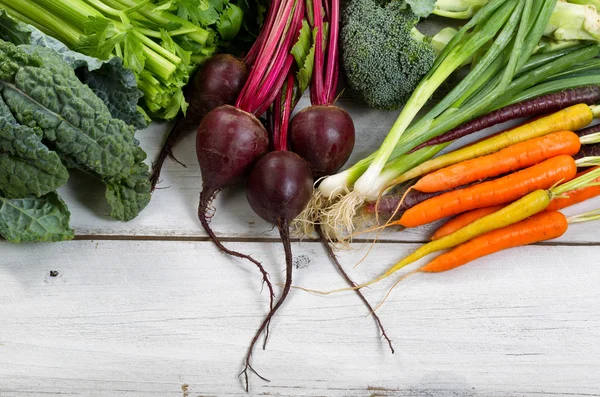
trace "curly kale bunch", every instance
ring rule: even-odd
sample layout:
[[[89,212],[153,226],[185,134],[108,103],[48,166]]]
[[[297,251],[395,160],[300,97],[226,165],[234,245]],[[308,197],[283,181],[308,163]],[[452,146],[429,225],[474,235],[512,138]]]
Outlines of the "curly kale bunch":
[[[134,137],[134,129],[121,120],[114,118],[105,104],[88,86],[80,82],[73,70],[59,54],[49,48],[14,44],[0,40],[0,235],[13,242],[32,241],[55,241],[71,238],[73,233],[68,227],[69,211],[54,191],[68,181],[68,168],[78,168],[106,184],[106,198],[111,208],[111,217],[120,220],[130,220],[136,216],[150,201],[150,184],[148,178],[148,167],[144,162],[146,155]]]
[[[428,38],[422,35],[415,27],[419,19],[403,1],[393,1],[383,5],[375,0],[351,0],[342,16],[342,27],[340,36],[342,60],[349,86],[371,107],[386,110],[396,109],[404,105],[422,78],[431,68],[436,57],[436,53]]]

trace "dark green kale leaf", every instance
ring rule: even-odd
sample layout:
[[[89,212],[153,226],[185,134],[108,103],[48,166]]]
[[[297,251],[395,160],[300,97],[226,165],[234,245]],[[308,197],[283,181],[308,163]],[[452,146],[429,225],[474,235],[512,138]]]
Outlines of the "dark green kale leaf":
[[[7,198],[16,198],[34,195],[38,197],[50,192],[65,184],[69,176],[66,168],[62,163],[57,153],[52,151],[42,143],[42,131],[18,124],[0,96],[0,190]]]
[[[52,242],[69,240],[74,237],[74,231],[69,227],[70,213],[65,204],[55,191],[39,198],[32,197],[16,199],[10,199],[0,196],[0,236],[12,243],[45,242]]]
[[[147,176],[147,166],[142,162],[145,154],[134,138],[134,129],[121,120],[113,118],[105,104],[90,88],[79,81],[74,72],[55,51],[42,47],[20,48],[0,40],[0,95],[18,123],[29,128],[38,128],[43,135],[42,141],[51,147],[60,157],[64,164],[81,169],[104,181],[111,190],[113,186],[134,186],[139,197],[134,201],[126,197],[129,206],[127,211],[113,210],[118,219],[130,219],[142,210],[149,201],[150,189],[143,184],[133,184],[130,178],[139,179]],[[113,205],[115,201],[111,200],[109,204]]]

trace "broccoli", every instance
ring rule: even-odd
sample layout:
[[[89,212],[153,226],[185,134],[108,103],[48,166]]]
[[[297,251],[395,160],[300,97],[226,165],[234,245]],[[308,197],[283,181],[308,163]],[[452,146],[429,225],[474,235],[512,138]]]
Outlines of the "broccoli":
[[[342,64],[346,74],[348,84],[369,106],[384,110],[398,109],[406,102],[422,78],[432,66],[436,56],[436,52],[430,43],[430,39],[421,34],[414,28],[419,19],[402,1],[394,1],[385,5],[380,5],[374,0],[352,0],[347,6],[342,17],[342,27],[340,37],[342,56]]]

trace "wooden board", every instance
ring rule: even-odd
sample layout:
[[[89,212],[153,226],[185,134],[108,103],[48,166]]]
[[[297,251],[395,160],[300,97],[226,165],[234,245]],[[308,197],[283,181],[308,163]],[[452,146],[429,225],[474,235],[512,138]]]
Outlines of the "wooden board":
[[[393,356],[381,340],[373,322],[352,292],[323,297],[295,290],[274,321],[267,351],[257,350],[252,364],[270,383],[251,377],[251,395],[296,396],[492,396],[600,396],[600,248],[596,246],[558,246],[548,245],[512,250],[442,275],[417,275],[396,289],[379,313],[398,351]],[[247,344],[267,309],[266,293],[260,294],[260,279],[248,264],[226,258],[205,242],[79,241],[66,243],[19,246],[0,244],[0,397],[47,396],[106,396],[151,397],[245,396],[238,376]],[[295,256],[294,281],[297,285],[325,289],[345,285],[318,243],[306,242],[293,244]],[[416,247],[412,244],[379,244],[364,263],[350,273],[361,282],[380,273],[392,261]],[[281,249],[278,243],[231,243],[231,247],[249,252],[264,262],[275,283],[283,282]],[[376,304],[395,278],[365,290],[368,298]],[[349,270],[364,251],[344,252],[342,260]]]
[[[175,149],[175,156],[188,167],[185,168],[171,160],[167,160],[162,175],[161,189],[156,191],[149,206],[134,220],[126,223],[115,221],[108,216],[109,210],[104,198],[104,187],[83,174],[74,174],[66,186],[60,190],[72,213],[72,225],[79,236],[140,236],[160,238],[182,238],[194,239],[205,238],[206,234],[197,220],[197,210],[199,194],[202,185],[200,173],[195,154],[195,136],[192,130]],[[219,236],[226,238],[277,238],[277,233],[267,223],[254,214],[247,202],[242,187],[221,191],[214,204],[217,211],[212,221],[212,227]],[[364,106],[349,99],[344,99],[339,103],[352,113],[358,135],[356,147],[348,164],[352,164],[365,157],[378,148],[397,116],[398,112],[382,112],[364,109]],[[164,134],[170,126],[166,123],[154,125],[136,135],[148,154],[149,162],[155,158],[161,146]],[[593,225],[574,225],[559,241],[573,243],[587,243],[600,241]],[[402,232],[392,231],[383,235],[383,239],[393,241],[424,241],[430,236],[436,224]],[[594,199],[565,211],[569,215],[596,209],[600,206],[600,199]],[[485,134],[501,130],[508,125],[503,125],[488,130],[470,139],[477,139]],[[308,104],[305,97],[297,107],[301,109]]]

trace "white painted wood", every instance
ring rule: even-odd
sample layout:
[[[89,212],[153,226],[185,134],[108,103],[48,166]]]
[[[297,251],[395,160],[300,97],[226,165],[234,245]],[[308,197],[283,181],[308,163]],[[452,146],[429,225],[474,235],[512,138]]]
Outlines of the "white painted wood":
[[[503,253],[442,275],[416,275],[397,288],[379,313],[396,345],[397,353],[391,356],[361,303],[351,292],[323,297],[294,290],[274,322],[267,351],[257,350],[253,366],[272,381],[268,384],[252,376],[250,395],[300,396],[532,396],[600,396],[600,247],[531,246]],[[257,274],[248,264],[223,257],[207,242],[80,241],[50,245],[0,246],[0,397],[72,395],[102,397],[197,396],[245,396],[238,377],[245,349],[267,308],[266,294],[259,294],[260,284]],[[297,285],[326,289],[344,285],[319,244],[306,242],[292,245],[298,261],[293,276]],[[416,245],[379,243],[366,261],[353,271],[351,267],[363,252],[345,252],[342,261],[359,282],[368,280]],[[230,246],[250,253],[264,262],[276,283],[283,281],[281,247],[276,243],[237,243]],[[375,304],[394,280],[390,279],[365,291]],[[59,273],[55,278],[48,275],[52,269]]]
[[[175,149],[175,156],[187,165],[187,169],[168,159],[164,166],[161,190],[156,191],[149,206],[133,221],[126,223],[115,221],[108,216],[109,209],[104,199],[104,189],[102,185],[81,174],[74,174],[66,186],[60,190],[72,213],[72,225],[78,235],[172,236],[199,237],[207,236],[197,220],[197,209],[201,178],[195,155],[195,137],[192,131]],[[222,191],[215,202],[217,212],[212,221],[212,227],[219,236],[239,238],[277,237],[277,233],[265,222],[255,215],[248,205],[242,187]],[[348,164],[352,164],[368,155],[378,147],[396,118],[398,112],[382,112],[368,109],[343,97],[340,103],[350,111],[355,121],[357,132],[357,145]],[[164,123],[155,125],[136,134],[149,156],[149,161],[155,158],[160,148],[164,134],[170,125]],[[560,241],[569,242],[599,242],[594,225],[586,224],[574,226]],[[392,231],[383,235],[384,239],[407,241],[424,241],[435,228],[430,226],[400,232]],[[599,208],[600,199],[594,199],[566,211],[569,215]],[[299,110],[307,105],[308,101],[304,98],[299,105]],[[495,127],[490,131],[498,131],[503,127]],[[472,139],[480,138],[481,133]]]

